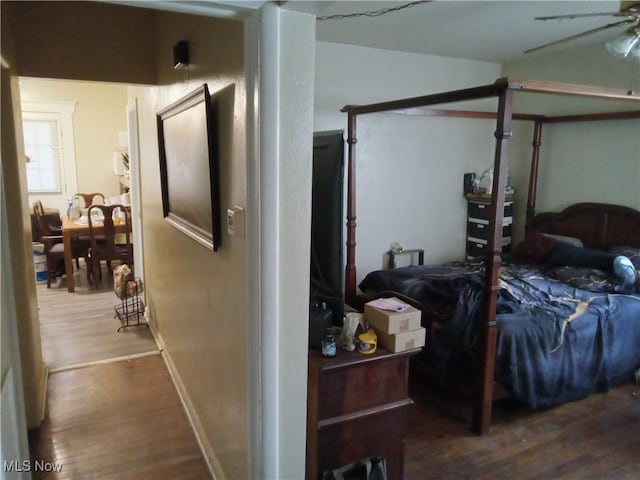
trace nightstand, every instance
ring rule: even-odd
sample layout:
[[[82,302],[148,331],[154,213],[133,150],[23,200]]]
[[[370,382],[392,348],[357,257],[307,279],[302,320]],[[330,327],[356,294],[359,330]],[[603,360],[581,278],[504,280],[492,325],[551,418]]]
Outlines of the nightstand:
[[[387,252],[388,256],[388,268],[392,269],[396,268],[396,257],[403,255],[410,255],[410,265],[413,265],[413,260],[416,255],[418,260],[418,265],[424,265],[424,249],[405,249],[401,251],[395,251],[391,250]]]
[[[403,475],[404,457],[404,442],[408,409],[413,402],[408,396],[409,358],[421,350],[417,349],[392,354],[379,348],[374,354],[367,355],[339,350],[336,357],[326,358],[317,350],[309,350],[308,377],[306,475],[306,480],[318,480],[324,470],[336,468],[362,459],[369,456],[382,456],[387,460],[388,479],[401,479]]]

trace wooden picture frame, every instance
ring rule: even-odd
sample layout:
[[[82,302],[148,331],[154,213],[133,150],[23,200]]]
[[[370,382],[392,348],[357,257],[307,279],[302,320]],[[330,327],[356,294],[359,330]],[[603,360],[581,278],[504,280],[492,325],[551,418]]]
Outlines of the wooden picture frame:
[[[217,109],[209,93],[207,85],[202,86],[158,112],[157,119],[163,214],[167,222],[204,246],[215,251],[219,248],[221,239],[220,230],[219,170],[217,123]]]

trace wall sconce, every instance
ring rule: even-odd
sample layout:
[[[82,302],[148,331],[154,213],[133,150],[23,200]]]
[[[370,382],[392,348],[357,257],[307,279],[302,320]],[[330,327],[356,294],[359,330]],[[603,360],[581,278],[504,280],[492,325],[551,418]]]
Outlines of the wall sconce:
[[[174,69],[186,69],[189,64],[189,49],[187,41],[179,41],[174,45],[173,50],[174,65]]]

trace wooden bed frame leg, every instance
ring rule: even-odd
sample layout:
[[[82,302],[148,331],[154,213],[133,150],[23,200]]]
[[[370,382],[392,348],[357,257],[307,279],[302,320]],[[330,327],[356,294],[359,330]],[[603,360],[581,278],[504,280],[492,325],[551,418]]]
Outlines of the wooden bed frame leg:
[[[483,360],[482,367],[478,381],[478,389],[475,396],[472,426],[472,430],[479,435],[483,435],[489,432],[491,422],[494,384],[495,356],[495,348],[497,336],[497,330],[495,321],[492,321],[483,331],[483,337],[480,343],[483,347],[479,353],[482,360]],[[487,348],[494,351],[487,352]]]
[[[481,370],[478,380],[474,404],[474,411],[472,427],[475,432],[482,435],[488,433],[491,421],[492,405],[493,399],[497,332],[496,317],[498,293],[500,289],[499,282],[499,272],[501,261],[504,202],[506,181],[507,159],[505,153],[506,144],[511,136],[512,106],[512,94],[511,90],[505,90],[499,96],[496,130],[494,134],[496,139],[493,182],[489,225],[491,234],[488,245],[489,252],[486,259],[485,288],[486,297],[485,316],[482,327],[478,360]]]

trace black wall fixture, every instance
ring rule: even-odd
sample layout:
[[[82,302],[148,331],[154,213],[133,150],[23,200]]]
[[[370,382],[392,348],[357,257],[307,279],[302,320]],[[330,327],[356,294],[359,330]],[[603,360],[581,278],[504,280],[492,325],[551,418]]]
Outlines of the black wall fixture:
[[[174,45],[173,49],[174,65],[174,69],[182,69],[186,68],[189,64],[189,46],[187,41],[179,41]]]

